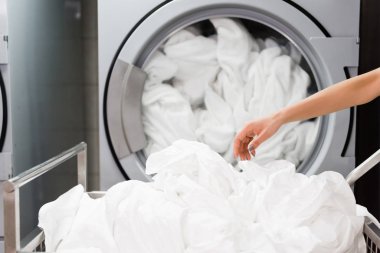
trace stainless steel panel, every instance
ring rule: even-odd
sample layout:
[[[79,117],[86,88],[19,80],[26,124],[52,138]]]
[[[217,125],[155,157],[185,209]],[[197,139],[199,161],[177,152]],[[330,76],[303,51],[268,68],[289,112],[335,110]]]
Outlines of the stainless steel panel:
[[[359,45],[356,37],[346,37],[344,38],[311,38],[310,41],[320,58],[323,59],[322,62],[330,75],[333,82],[338,82],[346,79],[346,76],[343,70],[344,67],[354,67],[354,68],[358,66],[359,52]],[[331,86],[331,83],[327,84]]]
[[[320,0],[316,1],[304,0],[290,0],[298,4],[305,9],[315,18],[321,23],[332,36],[343,37],[349,37],[353,36],[355,37],[359,35],[359,27],[360,5],[360,0]]]
[[[83,74],[83,56],[82,23],[77,11],[82,1],[78,0],[52,1],[38,0],[32,1],[24,0],[7,1],[9,14],[9,52],[11,92],[8,98],[13,108],[11,116],[13,137],[12,144],[13,168],[16,175],[28,168],[85,139],[85,121],[84,110],[85,100]],[[22,208],[21,213],[23,224],[22,231],[26,234],[37,222],[37,214],[41,204],[47,200],[56,197],[57,188],[66,189],[73,184],[77,175],[72,171],[57,171],[57,173],[47,174],[48,180],[34,182],[28,187],[40,193],[33,196],[26,190],[20,194],[22,203],[29,208]],[[69,166],[68,163],[61,166]]]

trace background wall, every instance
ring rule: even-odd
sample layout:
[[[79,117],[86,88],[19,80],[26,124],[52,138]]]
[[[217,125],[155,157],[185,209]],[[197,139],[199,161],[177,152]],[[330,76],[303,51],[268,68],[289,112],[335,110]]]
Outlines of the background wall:
[[[89,146],[89,187],[96,190],[97,184],[98,159],[97,134],[98,125],[97,114],[97,21],[96,9],[97,0],[12,0],[8,2],[9,16],[9,42],[12,120],[13,128],[13,170],[14,176],[35,165],[40,163],[82,141],[86,141]],[[42,203],[54,199],[61,193],[76,183],[75,163],[63,164],[61,169],[53,173],[47,174],[43,181],[37,181],[32,185],[21,192],[22,201],[26,206],[21,212],[24,236],[37,224],[37,212]]]
[[[360,52],[359,73],[364,73],[374,69],[380,67],[380,1],[376,0],[361,0],[360,44]],[[356,154],[357,158],[356,162],[358,165],[380,148],[380,97],[368,104],[357,107],[358,114],[357,123]],[[377,167],[368,173],[356,184],[355,193],[357,198],[357,202],[365,206],[380,220],[380,164]]]

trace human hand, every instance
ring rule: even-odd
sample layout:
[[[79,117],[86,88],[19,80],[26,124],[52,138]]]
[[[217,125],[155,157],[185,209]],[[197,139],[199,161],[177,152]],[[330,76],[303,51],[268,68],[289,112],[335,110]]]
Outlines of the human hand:
[[[249,122],[245,126],[236,136],[234,142],[234,154],[235,158],[240,157],[241,160],[251,160],[251,154],[254,156],[259,145],[269,138],[275,134],[282,124],[281,120],[276,115]]]

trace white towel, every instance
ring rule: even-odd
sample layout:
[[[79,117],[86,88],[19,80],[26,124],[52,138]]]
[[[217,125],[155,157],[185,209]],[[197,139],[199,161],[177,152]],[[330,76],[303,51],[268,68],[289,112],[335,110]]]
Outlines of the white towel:
[[[177,139],[184,138],[191,140],[196,140],[195,129],[195,119],[191,107],[184,97],[172,86],[163,82],[173,77],[177,70],[177,66],[166,56],[158,51],[146,68],[149,77],[145,85],[142,99],[144,131],[148,139],[147,153],[151,153],[160,150],[164,148]]]
[[[115,242],[113,227],[109,224],[107,219],[105,202],[101,199],[92,199],[86,194],[84,194],[81,201],[73,223],[68,234],[59,246],[59,249],[74,250],[79,248],[88,249],[95,248],[102,252],[117,252],[118,248],[117,240]]]
[[[177,64],[178,69],[172,81],[173,86],[177,88],[189,102],[193,107],[202,105],[204,100],[205,91],[209,84],[215,81],[216,75],[219,69],[216,59],[216,41],[213,39],[194,34],[187,29],[174,33],[163,46],[163,51],[171,60]]]
[[[43,228],[45,233],[45,244],[46,250],[51,252],[55,251],[57,247],[61,242],[68,234],[72,226],[81,201],[83,197],[84,190],[82,186],[78,185],[63,195],[59,197],[56,201],[46,204],[40,209],[39,214],[39,222],[38,226]]]
[[[219,73],[217,78],[218,86],[222,87],[223,91],[223,96],[227,103],[232,107],[234,107],[236,103],[242,88],[244,85],[244,79],[248,66],[252,49],[257,50],[258,46],[254,42],[246,29],[239,23],[231,19],[223,18],[210,19],[217,32],[217,59],[222,69]]]
[[[196,140],[195,129],[195,119],[189,103],[181,96],[178,90],[167,84],[157,84],[145,90],[143,96],[143,121],[145,133],[151,141],[148,149],[150,153],[160,150],[168,146],[174,141],[181,138],[185,138],[189,140]]]
[[[130,182],[130,184],[123,183],[116,185],[107,192],[106,199],[107,203],[114,203],[109,209],[113,215],[108,215],[108,219],[113,220],[112,226],[113,235],[118,246],[118,251],[102,251],[105,253],[110,252],[114,252],[163,253],[176,253],[183,252],[184,246],[182,235],[182,221],[185,209],[178,204],[166,200],[164,192],[156,190],[150,183],[134,182]]]
[[[210,146],[214,150],[219,153],[223,154],[227,151],[235,135],[235,130],[233,117],[231,108],[224,100],[209,87],[206,90],[204,101],[205,105],[205,109],[200,109],[195,111],[197,119],[197,124],[196,135],[198,140]]]
[[[59,253],[102,253],[102,251],[96,248],[76,248],[78,249],[70,250],[61,250],[55,252]]]

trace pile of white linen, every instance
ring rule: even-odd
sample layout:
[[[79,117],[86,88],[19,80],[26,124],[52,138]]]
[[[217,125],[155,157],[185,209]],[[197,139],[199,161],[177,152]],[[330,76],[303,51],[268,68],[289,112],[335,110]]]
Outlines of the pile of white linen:
[[[289,50],[270,39],[254,39],[239,21],[226,18],[216,18],[210,20],[217,33],[209,37],[202,36],[195,27],[189,27],[172,35],[155,54],[145,68],[148,75],[142,99],[143,111],[143,122],[148,142],[146,150],[148,154],[158,151],[168,146],[177,139],[197,140],[207,144],[229,162],[233,161],[232,149],[234,136],[248,121],[265,116],[306,97],[310,79],[308,75],[298,64],[300,56],[292,46]],[[316,122],[295,122],[285,126],[273,137],[258,148],[255,160],[261,164],[277,159],[285,159],[297,164],[304,159],[314,142],[317,130]]]
[[[238,166],[243,172],[238,172],[219,155],[207,146],[197,142],[179,140],[169,147],[150,156],[147,161],[147,173],[155,174],[153,182],[147,183],[132,180],[120,183],[109,189],[104,197],[99,199],[91,199],[83,190],[82,186],[77,186],[54,201],[43,206],[39,214],[39,225],[45,233],[47,251],[67,252],[100,253],[117,252],[152,253],[310,253],[350,253],[365,252],[365,244],[362,233],[364,217],[367,213],[365,208],[356,205],[353,193],[341,175],[334,172],[325,172],[319,175],[310,177],[296,173],[294,165],[285,161],[275,161],[263,166],[251,161],[240,162]]]

